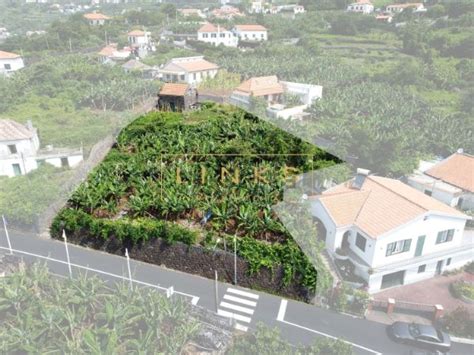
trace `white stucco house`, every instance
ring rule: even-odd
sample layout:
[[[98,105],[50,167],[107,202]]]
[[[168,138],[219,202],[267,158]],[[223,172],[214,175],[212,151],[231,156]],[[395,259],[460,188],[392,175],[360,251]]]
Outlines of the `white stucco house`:
[[[465,224],[470,217],[455,209],[397,180],[370,175],[367,170],[359,169],[356,177],[344,183],[328,189],[321,194],[309,197],[311,212],[318,224],[320,237],[324,242],[328,252],[333,259],[348,258],[355,267],[354,272],[368,283],[368,291],[373,293],[385,288],[408,284],[435,276],[446,270],[458,268],[473,260],[473,246],[472,235],[464,233]]]
[[[412,175],[408,176],[407,181],[409,185],[426,194],[450,206],[465,210],[474,210],[474,156],[467,154],[460,148],[458,151],[447,158],[442,160],[428,161],[421,161],[418,169]]]
[[[207,23],[200,28],[197,32],[197,40],[203,42],[211,44],[216,46],[223,45],[229,47],[237,47],[238,43],[238,37],[232,32],[219,25],[216,26],[210,23]]]
[[[37,130],[30,121],[25,125],[19,123],[12,120],[4,119],[0,119],[0,176],[5,176],[12,177],[26,174],[38,168],[41,164],[48,163],[56,167],[74,167],[83,161],[83,153],[82,148],[78,149],[56,149],[49,145],[44,149],[40,149],[40,143]]]
[[[232,31],[239,39],[241,41],[248,41],[253,42],[268,41],[268,30],[264,26],[258,25],[235,25]]]
[[[205,60],[203,56],[196,56],[192,57],[188,57],[174,58],[168,62],[158,71],[163,81],[171,83],[187,83],[192,87],[196,87],[200,83],[207,78],[214,78],[217,74],[219,69],[218,65]]]
[[[393,14],[399,13],[407,9],[411,9],[414,12],[424,12],[428,9],[425,8],[423,3],[405,3],[401,4],[395,4],[387,5],[385,9],[386,12]]]
[[[370,0],[359,0],[357,1],[352,3],[348,5],[346,10],[349,12],[352,12],[366,14],[370,14],[375,11],[374,10],[374,6],[371,2]]]
[[[21,69],[25,67],[23,59],[19,54],[2,51],[0,51],[0,75],[3,75],[8,76],[12,74],[14,72]]]

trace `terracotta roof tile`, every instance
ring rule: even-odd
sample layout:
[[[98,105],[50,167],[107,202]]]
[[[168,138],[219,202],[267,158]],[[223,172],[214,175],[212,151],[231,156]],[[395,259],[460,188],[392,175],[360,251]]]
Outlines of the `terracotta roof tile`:
[[[129,31],[128,36],[134,37],[138,37],[145,36],[146,33],[144,31],[138,30],[134,30],[130,32]]]
[[[325,191],[322,195],[314,196],[310,200],[319,200],[328,212],[335,223],[338,227],[350,225],[356,225],[369,236],[374,239],[428,212],[439,213],[468,219],[468,217],[459,211],[438,201],[407,185],[397,180],[374,176],[368,176],[360,189],[352,188],[352,180]]]
[[[167,83],[165,83],[161,89],[159,95],[168,96],[184,96],[190,86],[187,84]]]
[[[33,137],[35,133],[35,130],[30,130],[25,126],[19,123],[12,120],[6,119],[0,119],[0,141],[9,141],[25,139],[29,139]]]
[[[474,156],[462,153],[455,153],[425,172],[425,174],[441,180],[447,183],[455,186],[467,191],[474,192]]]
[[[19,54],[4,51],[0,51],[0,59],[13,59],[21,57]]]
[[[86,13],[88,14],[84,14],[84,18],[88,19],[89,20],[107,20],[111,18],[103,14],[99,13]]]
[[[257,96],[261,96],[273,94],[280,94],[284,92],[284,88],[282,84],[278,80],[277,76],[267,76],[265,77],[254,77],[242,83],[237,87],[235,91],[241,94]]]
[[[216,26],[210,23],[206,23],[197,31],[200,32],[216,32],[221,31],[219,32],[227,31],[227,29],[225,27],[221,26]]]
[[[267,30],[264,26],[260,25],[235,25],[235,28],[240,31],[267,31]]]

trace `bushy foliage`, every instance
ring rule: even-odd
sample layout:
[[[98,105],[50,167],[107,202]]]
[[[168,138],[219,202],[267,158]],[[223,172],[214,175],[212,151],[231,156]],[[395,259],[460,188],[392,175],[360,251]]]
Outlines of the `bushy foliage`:
[[[465,307],[459,307],[453,311],[446,314],[442,319],[442,323],[445,330],[449,333],[455,336],[462,337],[470,338],[474,338],[474,332],[473,334],[474,326],[474,318],[472,317],[472,313],[468,311]]]
[[[152,290],[141,289],[130,290],[127,283],[111,286],[98,278],[85,275],[80,275],[73,279],[60,279],[51,276],[45,266],[36,264],[0,280],[0,342],[4,353],[72,353],[76,354],[103,353],[180,353],[185,345],[194,338],[200,327],[199,321],[190,314],[190,305],[181,299],[168,300],[165,295]]]
[[[235,234],[239,236],[239,254],[250,263],[251,272],[256,272],[262,267],[284,266],[286,284],[297,278],[306,286],[314,290],[317,277],[324,289],[330,286],[323,269],[318,276],[312,266],[275,216],[272,206],[281,200],[286,181],[285,169],[291,168],[292,174],[315,169],[323,164],[334,165],[337,160],[315,147],[291,136],[269,124],[234,108],[209,104],[205,108],[185,116],[174,113],[153,113],[139,118],[122,131],[118,138],[117,146],[111,151],[102,164],[93,171],[88,180],[75,191],[66,210],[55,219],[54,229],[57,235],[71,213],[73,217],[67,227],[76,232],[84,228],[91,235],[107,237],[120,233],[117,228],[137,228],[123,233],[124,237],[146,240],[150,235],[170,238],[161,232],[156,232],[153,228],[163,228],[160,221],[149,230],[142,230],[142,222],[151,223],[149,217],[170,221],[184,219],[199,222],[206,211],[211,211],[212,217],[204,228],[218,234]],[[195,242],[183,232],[183,242],[190,244]],[[108,220],[119,213],[126,216],[121,219]],[[255,169],[262,172],[261,179],[256,180]]]

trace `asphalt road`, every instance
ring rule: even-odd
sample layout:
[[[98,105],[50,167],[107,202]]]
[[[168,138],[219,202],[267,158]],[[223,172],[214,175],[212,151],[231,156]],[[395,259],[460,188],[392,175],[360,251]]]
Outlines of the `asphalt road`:
[[[218,302],[217,312],[224,317],[233,317],[239,330],[252,331],[260,321],[270,327],[279,327],[282,335],[294,344],[311,344],[318,337],[336,337],[352,343],[354,352],[358,354],[410,354],[410,347],[392,342],[386,335],[386,325],[348,316],[293,300],[286,300],[280,297],[219,282],[218,287]],[[187,297],[192,303],[216,312],[215,281],[153,265],[131,260],[130,263],[133,282],[144,287],[154,287],[161,293],[173,286],[174,296]],[[69,244],[69,251],[73,274],[77,275],[79,270],[97,274],[106,280],[129,282],[126,258]],[[15,254],[29,259],[46,261],[53,272],[67,276],[69,272],[64,242],[40,239],[36,236],[10,231],[11,244]],[[451,354],[474,354],[474,346],[453,342]],[[5,252],[8,246],[3,229],[0,233],[0,247]]]

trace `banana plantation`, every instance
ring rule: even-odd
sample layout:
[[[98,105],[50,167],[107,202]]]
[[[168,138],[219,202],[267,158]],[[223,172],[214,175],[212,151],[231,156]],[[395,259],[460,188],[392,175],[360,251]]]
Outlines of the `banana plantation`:
[[[273,269],[276,265],[284,269],[283,284],[297,282],[313,292],[317,286],[325,290],[331,281],[323,266],[317,273],[272,211],[272,206],[281,200],[285,186],[292,184],[298,174],[339,163],[334,157],[235,107],[208,104],[197,111],[183,114],[155,112],[139,118],[121,132],[114,147],[105,159],[78,188],[53,222],[52,234],[59,238],[63,228],[71,235],[85,233],[99,239],[116,238],[128,245],[146,243],[154,238],[161,238],[168,243],[180,242],[189,245],[200,245],[205,248],[223,248],[237,238],[239,256],[247,262],[251,273],[257,273],[262,267]]]

